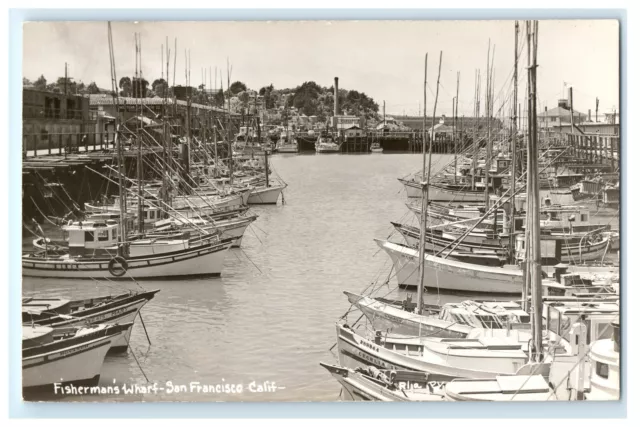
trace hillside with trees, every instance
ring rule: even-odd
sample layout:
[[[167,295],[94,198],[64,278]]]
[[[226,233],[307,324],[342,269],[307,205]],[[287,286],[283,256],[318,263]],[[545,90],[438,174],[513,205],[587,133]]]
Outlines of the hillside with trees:
[[[324,87],[311,80],[293,88],[275,89],[272,83],[257,90],[250,89],[244,82],[236,81],[229,85],[229,89],[219,88],[213,90],[202,85],[195,88],[192,93],[192,102],[220,107],[226,107],[230,98],[232,111],[241,111],[245,109],[252,111],[257,95],[261,96],[265,107],[271,110],[282,106],[286,109],[293,108],[308,116],[317,116],[321,121],[333,115],[334,101],[334,87]],[[173,89],[164,78],[157,78],[150,81],[144,78],[124,76],[118,80],[119,95],[129,97],[173,97]],[[367,119],[374,119],[378,117],[379,105],[365,93],[355,90],[339,89],[339,114],[363,116]],[[50,92],[62,93],[66,90],[70,94],[87,94],[110,93],[110,90],[100,89],[94,81],[87,85],[75,82],[72,78],[59,77],[56,82],[49,83],[42,74],[35,82],[23,77],[23,86]]]

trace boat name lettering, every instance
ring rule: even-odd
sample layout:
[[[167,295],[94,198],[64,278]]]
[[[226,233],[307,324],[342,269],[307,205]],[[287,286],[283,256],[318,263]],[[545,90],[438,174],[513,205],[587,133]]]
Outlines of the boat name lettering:
[[[377,352],[379,352],[379,348],[376,346],[375,345],[363,340],[358,341],[361,345]]]
[[[390,369],[398,369],[397,367],[378,358],[361,351],[358,351],[358,357],[367,361],[368,362],[370,362],[376,366],[385,368]]]
[[[84,345],[61,352],[58,357],[54,358],[51,359],[54,359],[61,358],[75,353],[80,352],[88,348],[89,348],[89,344],[84,344]]]

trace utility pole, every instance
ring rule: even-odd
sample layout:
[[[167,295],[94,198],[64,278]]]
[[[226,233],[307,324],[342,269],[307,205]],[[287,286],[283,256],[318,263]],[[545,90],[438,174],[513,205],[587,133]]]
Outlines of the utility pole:
[[[64,94],[67,95],[67,64],[65,61],[65,71],[64,88]]]

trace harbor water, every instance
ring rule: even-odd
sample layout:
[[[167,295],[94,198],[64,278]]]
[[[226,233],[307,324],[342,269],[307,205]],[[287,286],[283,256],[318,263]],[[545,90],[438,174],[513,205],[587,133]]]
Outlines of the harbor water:
[[[396,178],[422,168],[422,156],[413,154],[289,155],[272,156],[272,168],[288,185],[284,193],[284,204],[250,207],[260,217],[245,233],[241,249],[233,249],[228,253],[222,278],[131,282],[52,280],[23,278],[23,294],[76,298],[119,293],[124,289],[158,289],[162,290],[141,311],[151,345],[147,341],[143,323],[136,320],[128,353],[106,357],[99,385],[139,386],[134,394],[105,394],[40,396],[44,399],[76,401],[334,401],[339,399],[340,386],[318,363],[337,360],[330,348],[336,343],[335,324],[350,306],[342,291],[361,292],[374,281],[383,282],[391,271],[390,259],[374,244],[373,238],[387,239],[393,232],[392,221],[416,224],[415,216],[407,210],[405,191]],[[208,385],[242,385],[242,392],[199,392],[191,387],[192,382]],[[430,291],[426,302],[441,303],[466,299],[465,295],[441,295]],[[378,295],[402,299],[406,292],[394,290],[395,282],[392,278]],[[450,159],[450,155],[433,155],[434,169]],[[25,248],[31,244],[31,237],[24,239]]]

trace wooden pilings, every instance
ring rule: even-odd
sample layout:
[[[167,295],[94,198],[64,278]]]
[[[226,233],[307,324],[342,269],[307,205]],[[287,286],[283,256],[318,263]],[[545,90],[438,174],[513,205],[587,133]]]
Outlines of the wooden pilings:
[[[605,165],[609,165],[614,170],[619,167],[620,143],[620,139],[619,135],[587,134],[562,134],[564,137],[564,142],[571,147],[570,151],[575,156],[576,160],[582,163],[588,163]]]

